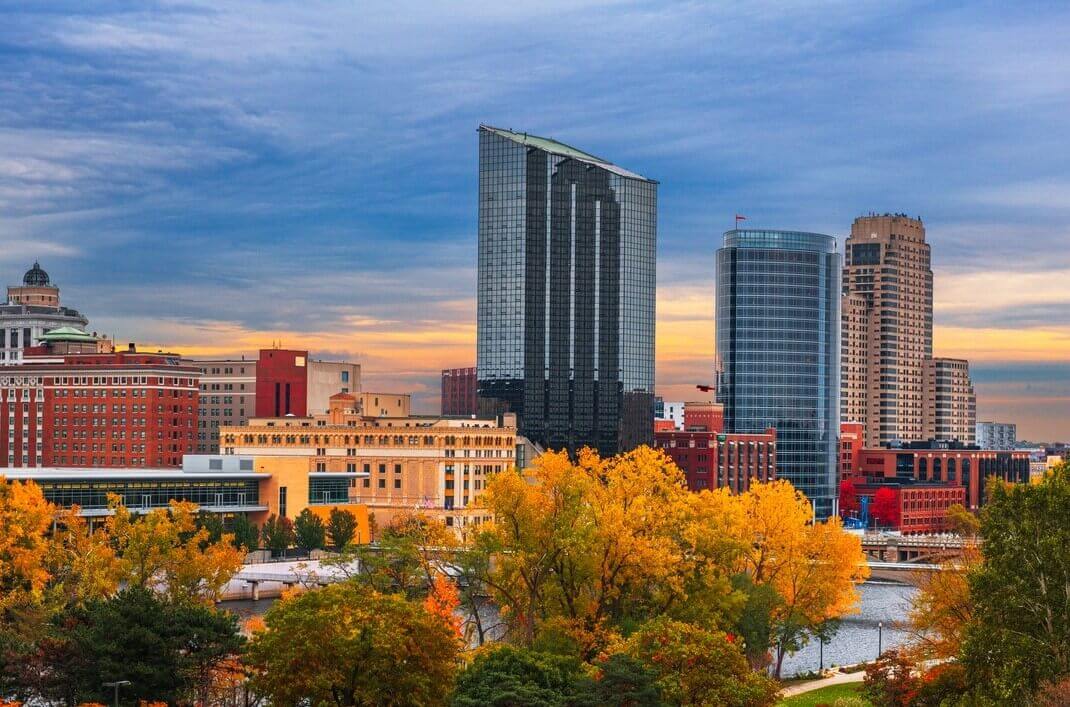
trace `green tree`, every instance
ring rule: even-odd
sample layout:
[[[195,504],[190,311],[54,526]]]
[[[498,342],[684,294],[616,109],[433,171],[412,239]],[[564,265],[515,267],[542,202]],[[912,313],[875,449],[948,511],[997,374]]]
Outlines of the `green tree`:
[[[293,545],[295,540],[293,524],[287,517],[278,517],[273,514],[265,522],[261,529],[262,544],[274,554],[280,554]]]
[[[294,524],[294,532],[295,542],[298,548],[307,553],[324,547],[326,540],[326,531],[323,521],[309,509],[305,507],[298,516]]]
[[[593,681],[584,672],[579,659],[507,645],[502,645],[479,654],[459,676],[452,700],[453,707],[562,707],[566,705],[586,704],[593,698],[595,689]]]
[[[990,499],[981,517],[982,564],[969,575],[970,596],[975,607],[962,649],[969,684],[976,686],[981,693],[1004,703],[1025,703],[1042,684],[1070,676],[1070,550],[1070,467],[1063,463],[1037,485],[992,484]]]
[[[72,703],[76,701],[109,702],[113,697],[101,682],[127,680],[132,684],[123,689],[123,702],[195,700],[202,693],[212,669],[240,651],[244,642],[235,616],[198,603],[174,603],[143,587],[131,587],[106,600],[95,600],[60,615],[54,620],[54,636],[40,645],[37,657],[41,674],[50,676],[43,698]]]
[[[340,551],[352,543],[356,535],[358,525],[356,517],[348,510],[337,508],[333,508],[330,512],[326,530],[331,543],[336,550]]]
[[[587,701],[592,704],[619,707],[659,707],[664,704],[657,684],[658,673],[640,661],[626,654],[616,653],[604,660],[596,663],[597,677],[591,689],[591,698]]]
[[[452,627],[419,604],[399,596],[376,593],[354,582],[344,582],[289,597],[275,604],[265,616],[265,629],[255,635],[247,654],[247,662],[255,671],[254,686],[274,704],[353,705],[443,705],[454,681],[460,643]]]
[[[196,516],[196,526],[198,530],[204,529],[207,533],[206,540],[207,543],[217,543],[222,539],[226,531],[222,518],[219,514],[201,510]]]
[[[645,624],[624,642],[625,652],[649,666],[658,676],[657,684],[666,703],[682,705],[717,705],[725,707],[759,707],[774,704],[778,691],[777,685],[765,675],[752,671],[741,651],[725,633],[663,618],[657,618]]]
[[[233,541],[234,546],[246,552],[252,552],[258,549],[260,544],[260,534],[259,530],[253,522],[244,514],[239,514],[234,519],[232,523],[231,531],[233,535]]]

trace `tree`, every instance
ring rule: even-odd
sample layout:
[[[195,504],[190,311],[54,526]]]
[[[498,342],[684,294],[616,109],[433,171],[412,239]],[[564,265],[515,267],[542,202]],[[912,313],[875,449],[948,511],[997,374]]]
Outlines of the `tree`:
[[[259,530],[253,522],[244,514],[239,514],[233,519],[231,530],[233,537],[232,543],[237,548],[245,553],[255,552],[259,547],[260,535]]]
[[[725,707],[757,707],[774,704],[778,691],[777,685],[763,674],[752,671],[741,651],[725,633],[659,617],[646,623],[624,643],[624,652],[644,663],[658,675],[657,684],[665,701],[671,704],[690,705],[721,705]]]
[[[496,558],[485,581],[515,637],[531,646],[541,624],[559,617],[587,635],[601,634],[603,626],[619,626],[666,613],[691,620],[716,621],[729,611],[733,598],[727,572],[738,551],[738,506],[726,492],[688,493],[682,473],[661,451],[644,447],[605,460],[589,449],[581,451],[574,464],[565,453],[543,453],[524,474],[535,477],[533,484],[516,472],[494,475],[483,500],[497,521],[477,538],[476,545]]]
[[[380,594],[350,581],[290,596],[274,605],[265,616],[266,629],[256,634],[249,648],[247,662],[255,670],[254,686],[274,704],[395,705],[444,705],[453,682],[460,645],[455,633],[440,618],[401,596]]]
[[[786,481],[780,480],[769,483],[757,484],[739,498],[744,508],[745,548],[739,569],[756,585],[773,587],[780,599],[776,602],[767,596],[761,599],[771,610],[771,634],[766,646],[780,645],[775,673],[779,677],[784,653],[799,649],[811,636],[830,627],[830,622],[856,609],[858,602],[856,586],[869,575],[859,537],[844,531],[839,517],[832,517],[823,522],[812,523],[812,509],[806,498]]]
[[[624,653],[615,653],[607,658],[594,664],[597,670],[596,679],[590,689],[591,695],[587,702],[593,705],[601,705],[621,707],[663,707],[661,692],[657,684],[658,673],[643,662]]]
[[[424,601],[424,607],[431,614],[437,617],[454,631],[458,637],[462,637],[462,618],[456,613],[460,603],[458,591],[453,582],[444,574],[438,574],[433,581],[431,589]]]
[[[866,668],[864,679],[864,694],[877,707],[907,707],[912,704],[919,686],[919,681],[915,674],[918,669],[905,653],[893,650],[886,652]]]
[[[109,597],[115,593],[124,577],[123,568],[111,539],[103,527],[90,531],[87,523],[78,513],[78,507],[59,512],[56,517],[47,560],[48,571],[51,577],[48,591],[50,602],[57,610],[84,605],[87,601]]]
[[[113,513],[106,522],[107,532],[118,552],[125,581],[130,585],[154,587],[161,583],[169,596],[178,601],[216,601],[226,584],[241,566],[243,555],[234,546],[228,533],[215,542],[211,542],[209,529],[197,527],[197,508],[195,504],[173,500],[168,509],[154,509],[139,519],[119,503],[118,497],[112,495],[111,502]]]
[[[949,530],[954,533],[962,537],[973,538],[979,534],[981,524],[977,516],[969,511],[961,504],[952,504],[947,511],[947,521]]]
[[[459,676],[451,704],[455,707],[559,707],[580,703],[582,697],[590,698],[594,689],[593,682],[583,671],[582,665],[578,659],[507,645],[500,645],[488,650],[481,651],[472,662]]]
[[[309,509],[305,507],[298,516],[294,524],[294,536],[297,547],[307,553],[324,547],[326,540],[325,526],[322,520]]]
[[[282,553],[294,544],[295,538],[293,524],[286,516],[278,517],[272,514],[261,528],[261,536],[263,545],[277,555]]]
[[[900,515],[899,496],[897,491],[888,487],[880,487],[874,495],[871,512],[874,519],[881,524],[888,527],[898,527],[900,522]]]
[[[350,511],[335,507],[330,512],[326,530],[331,543],[338,552],[354,541],[358,527],[357,519]]]
[[[0,612],[40,601],[44,589],[51,576],[45,565],[49,547],[46,535],[56,513],[56,508],[46,501],[40,488],[34,483],[8,482],[0,478]]]
[[[123,699],[173,702],[183,697],[197,698],[204,677],[212,668],[240,650],[244,641],[239,632],[236,617],[199,604],[170,602],[145,587],[132,587],[108,599],[90,601],[85,606],[65,612],[54,620],[55,638],[45,644],[38,657],[42,674],[50,676],[51,681],[43,698],[64,701],[110,702],[111,694],[100,684],[107,681],[128,680],[132,683],[123,690]]]
[[[206,542],[211,543],[219,542],[226,531],[222,517],[218,514],[202,510],[196,514],[196,525],[197,529],[203,529],[207,531]]]
[[[840,483],[839,490],[840,508],[841,514],[847,515],[851,513],[857,513],[860,509],[855,481],[852,479],[845,479]]]
[[[971,623],[974,612],[969,583],[969,576],[981,563],[980,549],[975,545],[964,545],[962,557],[941,563],[941,571],[917,573],[916,582],[919,590],[914,596],[909,614],[911,630],[914,639],[912,650],[920,660],[949,660],[957,657],[961,651],[967,628]]]
[[[1063,463],[1037,485],[995,485],[981,519],[983,563],[968,576],[973,613],[961,650],[969,682],[981,693],[1003,703],[1026,703],[1043,683],[1055,682],[1070,674],[1070,564],[1070,466]]]

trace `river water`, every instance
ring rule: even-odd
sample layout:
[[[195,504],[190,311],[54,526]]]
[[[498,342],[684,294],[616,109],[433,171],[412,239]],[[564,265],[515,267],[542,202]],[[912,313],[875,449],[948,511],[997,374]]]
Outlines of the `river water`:
[[[908,635],[897,626],[906,620],[911,601],[917,591],[914,587],[900,584],[879,582],[868,582],[859,587],[860,599],[860,613],[844,618],[839,630],[832,640],[824,645],[824,666],[852,664],[876,658],[880,650],[885,650],[902,645],[908,641]],[[782,671],[783,677],[790,677],[798,673],[819,670],[820,648],[815,640],[798,652],[785,656]]]
[[[906,620],[911,600],[917,591],[913,586],[881,582],[867,582],[859,588],[861,601],[859,613],[845,618],[838,632],[824,647],[824,666],[845,665],[874,659],[878,654],[878,640],[882,650],[903,645],[909,636],[896,626]],[[797,653],[785,656],[782,671],[785,678],[801,673],[818,670],[821,656],[818,643],[814,640]],[[238,614],[244,618],[265,613],[276,599],[264,599],[259,601],[243,600],[222,602],[221,606]]]

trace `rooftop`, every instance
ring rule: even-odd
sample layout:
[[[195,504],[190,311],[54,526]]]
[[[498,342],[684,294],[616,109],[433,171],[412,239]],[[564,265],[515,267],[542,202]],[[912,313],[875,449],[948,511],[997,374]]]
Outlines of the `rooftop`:
[[[656,180],[649,179],[637,173],[627,170],[601,158],[555,140],[481,124],[479,129],[487,131],[520,144],[538,149],[548,153],[565,157],[596,166],[623,177],[656,183]]]

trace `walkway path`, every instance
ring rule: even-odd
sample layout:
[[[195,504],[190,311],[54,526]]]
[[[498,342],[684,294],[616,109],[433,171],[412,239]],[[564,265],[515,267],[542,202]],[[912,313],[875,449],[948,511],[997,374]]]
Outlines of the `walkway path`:
[[[830,686],[835,685],[858,682],[862,682],[865,674],[865,670],[849,673],[837,673],[829,677],[792,684],[784,688],[781,693],[781,698],[785,698]]]

